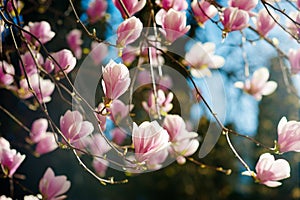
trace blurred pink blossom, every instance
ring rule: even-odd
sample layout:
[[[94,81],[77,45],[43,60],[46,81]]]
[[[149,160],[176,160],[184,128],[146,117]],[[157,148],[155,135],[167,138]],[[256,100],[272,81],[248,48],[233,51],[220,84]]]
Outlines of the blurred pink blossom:
[[[168,10],[172,8],[175,10],[179,11],[186,10],[188,8],[188,4],[186,0],[156,0],[156,3],[162,7],[163,9],[167,11]]]
[[[33,93],[32,93],[28,84],[29,81],[29,83],[31,87],[35,93],[37,97],[39,102],[43,102],[47,103],[47,102],[51,101],[51,95],[53,92],[55,88],[55,84],[48,79],[43,79],[40,75],[36,73],[37,74],[32,74],[32,75],[28,77],[28,81],[27,80],[26,78],[21,79],[19,83],[20,85],[20,89],[17,90],[17,95],[18,93],[19,98],[23,99],[27,99],[33,97]]]
[[[241,174],[254,177],[255,181],[265,185],[269,187],[277,187],[281,185],[282,183],[278,181],[290,177],[290,167],[289,163],[285,160],[283,159],[279,159],[275,160],[274,156],[269,153],[265,153],[260,156],[255,168],[257,173],[246,171]]]
[[[190,50],[186,53],[185,58],[186,63],[184,63],[191,66],[190,71],[193,76],[199,78],[205,76],[211,76],[211,71],[208,69],[215,69],[219,68],[223,66],[225,62],[225,60],[222,56],[214,55],[215,49],[215,44],[211,42],[209,42],[202,44],[201,42],[197,42],[192,46]]]
[[[140,37],[141,32],[143,28],[143,25],[139,18],[137,18],[133,16],[134,17],[131,17],[122,22],[118,27],[117,32],[117,38],[118,36],[116,43],[119,48],[123,48],[127,45],[134,42],[135,41]]]
[[[68,191],[71,185],[70,181],[68,181],[66,176],[63,175],[57,176],[56,177],[52,169],[49,166],[46,171],[42,178],[40,179],[39,186],[39,190],[41,193],[43,197],[43,199],[52,200],[60,200],[68,198],[66,197],[68,196],[64,195],[63,194]]]
[[[169,92],[167,96],[167,98],[163,90],[159,89],[157,92],[157,97],[155,102],[155,96],[153,92],[150,93],[149,97],[147,102],[145,101],[142,102],[142,105],[146,112],[147,112],[156,119],[158,117],[158,113],[163,116],[167,115],[168,112],[172,110],[173,106],[172,101],[174,96],[172,92]],[[158,105],[159,111],[157,110],[157,106]],[[157,104],[156,106],[156,102]]]
[[[11,178],[12,178],[14,174],[24,160],[26,156],[24,155],[22,155],[14,149],[6,148],[7,146],[3,147],[0,147],[0,161],[1,167],[5,175],[6,175]]]
[[[260,35],[264,37],[265,37],[270,30],[273,29],[276,24],[276,23],[270,15],[267,10],[263,9],[259,11],[258,14],[256,21],[256,28]],[[279,16],[273,13],[272,16],[277,20],[279,20]]]
[[[42,44],[46,43],[52,39],[55,35],[55,34],[52,30],[51,32],[51,27],[49,23],[46,21],[42,21],[40,22],[30,22],[29,21],[28,26],[24,26],[24,29],[32,34],[37,37],[37,38]],[[37,46],[41,45],[30,35],[24,32],[23,32],[26,39],[36,46]]]
[[[57,73],[61,71],[62,70],[66,73],[67,73],[71,72],[74,68],[76,64],[76,59],[73,55],[71,51],[67,49],[64,49],[57,52],[51,54],[55,60],[56,60],[59,65],[55,64],[57,63],[53,61],[48,58],[45,63],[45,67],[46,71],[51,72],[54,68],[55,73]]]
[[[99,21],[105,16],[107,7],[107,1],[105,0],[94,0],[90,2],[86,11],[90,23],[93,24]]]
[[[258,0],[229,0],[228,3],[228,5],[232,7],[236,7],[242,10],[249,11],[256,7],[257,3],[258,5]]]
[[[112,115],[110,115],[113,122],[117,125],[121,122],[124,118],[129,117],[129,114],[131,110],[132,110],[134,105],[133,104],[129,105],[125,105],[121,100],[115,99],[117,100],[113,101],[111,105],[109,110],[111,114]]]
[[[83,117],[80,112],[76,111],[73,111],[67,110],[64,116],[61,116],[60,121],[60,127],[61,131],[64,136],[71,144],[87,136],[93,132],[94,128],[92,123],[88,121],[83,121]]]
[[[121,0],[113,0],[113,2],[114,4],[121,13],[124,19],[127,19],[125,18],[130,17],[136,13],[143,9],[143,8],[146,4],[146,0],[122,0],[123,3],[130,16],[127,16],[127,15],[119,1]]]
[[[229,32],[239,30],[241,30],[247,27],[248,27],[249,17],[249,15],[247,11],[241,10],[237,8],[231,7],[227,7],[223,12],[223,16],[221,17],[221,21],[224,27],[224,32]]]
[[[138,163],[146,166],[150,169],[156,169],[160,167],[161,163],[163,163],[168,155],[167,148],[169,145],[169,136],[166,130],[159,125],[157,121],[150,122],[146,121],[138,126],[133,122],[132,139],[135,152],[135,157]]]
[[[177,11],[171,8],[167,12],[162,9],[157,13],[155,17],[156,21],[157,24],[162,26],[162,28],[160,28],[161,33],[165,36],[167,42],[171,44],[172,43],[177,39],[186,33],[190,30],[190,25],[186,26],[186,14],[185,12]]]
[[[44,60],[41,54],[37,52],[33,51],[33,54],[34,58],[32,57],[30,52],[28,50],[25,54],[21,55],[21,59],[23,63],[25,71],[27,74],[29,76],[33,74],[38,73],[39,70],[38,69],[44,64]],[[20,63],[20,68],[23,75],[24,75],[24,71],[21,62]],[[36,64],[37,62],[38,66]]]
[[[0,86],[3,85],[3,86],[7,86],[13,83],[14,81],[15,70],[13,65],[9,64],[6,61],[2,60],[4,61],[0,61]]]
[[[170,138],[171,145],[169,149],[170,153],[176,158],[178,163],[180,164],[184,164],[186,160],[185,157],[194,154],[197,150],[199,146],[199,141],[196,139],[199,135],[195,132],[191,132],[187,130],[186,125],[183,119],[178,115],[167,115],[164,120],[163,124],[163,128],[165,128],[169,134]]]
[[[101,64],[103,60],[104,60],[108,53],[108,46],[106,44],[102,43],[100,43],[93,41],[91,44],[91,49],[92,49],[90,54],[92,59],[93,60],[95,65]]]
[[[112,130],[111,131],[112,140],[117,144],[120,145],[123,143],[127,136],[125,132],[120,128],[117,127]]]
[[[267,68],[264,67],[259,69],[254,72],[252,77],[251,80],[247,79],[244,84],[244,82],[239,81],[235,83],[235,87],[242,89],[247,93],[251,95],[257,100],[261,100],[263,95],[269,95],[273,93],[276,89],[277,87],[277,83],[274,81],[268,81],[269,77],[269,72]]]
[[[124,64],[120,63],[118,64],[111,60],[110,61],[105,67],[102,67],[103,75],[102,85],[105,95],[108,100],[113,100],[118,98],[123,94],[125,93],[128,88],[130,84],[130,80],[129,71],[127,67]]]
[[[200,26],[204,26],[203,25],[209,18],[213,18],[217,13],[218,11],[215,6],[212,5],[208,2],[204,0],[199,1],[197,0],[193,0],[191,4],[191,6],[194,16],[196,20]]]
[[[298,50],[292,49],[289,50],[288,57],[290,64],[291,69],[291,73],[296,74],[300,72],[300,47]]]
[[[83,42],[82,38],[81,40],[82,32],[82,31],[78,29],[74,29],[68,33],[66,37],[67,42],[70,48],[76,57],[76,58],[80,59],[82,55],[82,50],[81,46]]]
[[[32,125],[30,135],[30,141],[37,144],[36,147],[35,151],[38,155],[42,155],[43,154],[48,153],[54,150],[58,147],[58,145],[55,139],[57,133],[47,132],[48,127],[48,123],[47,119],[43,118],[41,118],[36,120],[35,120]]]
[[[300,122],[294,121],[287,121],[286,117],[282,117],[278,125],[277,132],[278,130],[278,136],[277,147],[279,152],[282,153],[288,152],[291,151],[300,152]]]

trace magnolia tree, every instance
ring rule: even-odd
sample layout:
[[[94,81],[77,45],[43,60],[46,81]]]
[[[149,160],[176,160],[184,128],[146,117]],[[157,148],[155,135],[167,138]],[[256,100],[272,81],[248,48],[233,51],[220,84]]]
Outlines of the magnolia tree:
[[[208,156],[220,138],[225,138],[230,155],[243,165],[241,176],[249,176],[263,187],[278,187],[290,177],[291,171],[290,162],[285,153],[300,151],[300,121],[285,118],[286,113],[279,113],[282,117],[279,122],[271,121],[278,124],[274,141],[258,141],[255,136],[226,125],[232,123],[227,118],[229,112],[239,106],[239,102],[229,103],[233,90],[255,102],[256,109],[263,97],[275,93],[279,85],[275,79],[270,80],[270,59],[259,52],[270,51],[276,52],[286,90],[298,98],[298,74],[300,70],[300,51],[298,43],[300,35],[300,1],[232,0],[225,1],[203,0],[159,0],[153,1],[137,0],[95,0],[78,2],[65,0],[66,10],[51,10],[63,19],[56,22],[64,26],[71,24],[67,33],[53,28],[51,23],[45,20],[27,21],[30,9],[35,6],[43,19],[48,19],[43,15],[56,1],[36,1],[2,0],[0,14],[1,47],[0,86],[10,98],[16,98],[24,107],[22,116],[18,116],[18,108],[6,105],[5,100],[0,105],[1,113],[22,128],[27,136],[15,134],[17,138],[1,131],[0,144],[0,152],[1,178],[9,180],[10,190],[1,199],[14,199],[15,188],[22,189],[27,195],[23,199],[65,199],[67,192],[73,183],[65,175],[56,175],[55,170],[50,166],[39,176],[38,193],[34,193],[21,182],[24,177],[29,177],[30,173],[24,175],[17,172],[29,155],[33,155],[40,159],[46,154],[64,151],[74,155],[82,169],[104,184],[124,184],[131,180],[125,175],[146,173],[167,167],[172,163],[183,165],[189,162],[201,167],[229,175],[234,171],[212,163],[204,163],[203,158]],[[231,137],[239,137],[257,146],[261,153],[256,155],[257,164],[249,164],[244,153],[238,151]],[[123,172],[125,177],[120,179],[105,176],[108,168]],[[233,57],[221,51],[225,45],[237,50]],[[199,122],[204,118],[208,119],[205,132]],[[65,44],[50,45],[57,38]],[[229,80],[223,78],[230,72],[235,77]],[[261,55],[265,65],[255,62]],[[56,102],[60,106],[50,109],[49,105]],[[246,123],[249,119],[241,117]],[[234,115],[241,116],[237,111]],[[255,55],[252,51],[258,51]]]

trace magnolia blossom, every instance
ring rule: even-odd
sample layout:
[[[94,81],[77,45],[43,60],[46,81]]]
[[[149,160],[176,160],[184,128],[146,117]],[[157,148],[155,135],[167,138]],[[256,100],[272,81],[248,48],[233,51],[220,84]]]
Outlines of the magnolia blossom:
[[[0,61],[0,86],[2,85],[7,86],[13,83],[14,81],[15,70],[13,66],[14,65],[9,64],[5,61]]]
[[[161,6],[164,10],[168,10],[172,8],[173,9],[179,11],[186,10],[188,8],[188,4],[186,0],[156,0],[156,3]]]
[[[200,42],[196,42],[186,54],[185,56],[185,60],[191,67],[190,71],[192,75],[196,77],[211,76],[211,72],[208,68],[215,69],[219,68],[224,65],[225,61],[223,57],[216,55],[214,55],[215,49],[215,44],[210,42],[208,42],[203,44]]]
[[[3,170],[4,168],[4,174],[11,178],[12,178],[14,174],[24,160],[26,156],[21,154],[14,149],[7,148],[3,147],[0,147],[0,163]]]
[[[164,162],[168,154],[167,149],[169,145],[169,136],[166,130],[159,125],[157,121],[151,121],[153,122],[144,121],[139,127],[133,122],[132,139],[135,152],[135,156],[136,160],[139,164],[147,166],[148,169],[155,169],[160,168],[160,164]]]
[[[74,29],[68,33],[66,37],[67,42],[70,48],[73,52],[76,57],[76,58],[80,59],[82,55],[82,50],[81,46],[83,42],[82,38],[81,40],[82,32],[83,31],[76,29]]]
[[[65,138],[71,143],[74,143],[82,138],[86,137],[87,136],[93,132],[94,128],[91,122],[87,121],[83,121],[83,118],[80,112],[76,111],[73,111],[67,110],[64,116],[61,116],[60,121],[60,129]]]
[[[119,1],[120,0],[113,0],[113,2],[114,4],[121,13],[124,19],[125,18],[130,17],[141,10],[142,10],[146,3],[146,0],[122,0],[123,3],[129,15],[128,17],[127,14],[124,10],[122,6]]]
[[[27,74],[29,76],[33,74],[38,73],[38,69],[44,64],[44,60],[41,54],[37,52],[33,51],[33,56],[34,56],[33,58],[31,54],[28,50],[25,54],[21,55],[22,64],[20,61],[20,66],[22,74],[24,74],[23,65],[25,70],[25,71]]]
[[[277,83],[274,81],[268,81],[269,77],[269,72],[267,68],[264,67],[259,69],[254,72],[251,80],[248,79],[244,82],[246,83],[242,82],[239,81],[235,83],[235,87],[242,89],[247,93],[255,97],[255,99],[260,100],[261,100],[263,94],[264,95],[269,95],[273,93],[276,89],[277,87]]]
[[[45,63],[45,69],[49,72],[51,72],[54,68],[55,73],[59,72],[62,70],[66,73],[67,73],[71,72],[74,68],[76,64],[76,59],[73,55],[71,51],[67,49],[64,49],[57,52],[51,54],[52,56],[56,61],[56,62],[53,61],[48,58]],[[58,63],[59,65],[56,64]]]
[[[197,0],[193,0],[191,4],[191,6],[194,16],[196,20],[200,26],[204,26],[203,25],[209,18],[213,18],[217,13],[218,11],[216,7],[212,5],[208,2],[204,0],[199,1]]]
[[[71,185],[70,181],[68,181],[66,176],[63,175],[59,176],[55,176],[55,175],[52,169],[49,167],[46,171],[42,178],[40,179],[39,186],[39,190],[41,193],[43,197],[43,199],[52,200],[57,200],[64,199],[68,196],[62,194],[68,191]]]
[[[14,200],[12,198],[8,197],[4,196],[6,195],[1,195],[0,198],[0,200]]]
[[[228,5],[232,7],[236,7],[242,10],[249,11],[256,7],[257,3],[258,5],[258,0],[229,0],[228,3]]]
[[[151,92],[147,102],[145,101],[142,102],[142,105],[145,110],[146,111],[152,116],[153,116],[156,118],[158,116],[158,112],[161,115],[165,116],[173,107],[172,101],[174,96],[172,92],[169,92],[167,96],[167,98],[163,90],[159,89],[157,92],[157,96],[155,99],[155,96],[153,92]],[[158,106],[159,112],[157,109]]]
[[[291,21],[293,20],[287,19],[286,22],[286,27],[292,35],[293,35],[298,38],[300,38],[300,30],[299,25],[295,24],[298,23],[300,23],[300,12],[298,11],[294,11],[296,12],[292,12],[287,15],[291,17],[289,18],[292,18],[295,22]]]
[[[170,137],[171,146],[169,149],[170,153],[175,157],[176,157],[178,163],[180,164],[184,164],[186,160],[184,156],[189,156],[195,153],[197,150],[199,146],[199,141],[195,138],[199,136],[198,135],[198,134],[194,132],[190,132],[186,129],[186,125],[183,119],[178,115],[167,115],[164,120],[163,125],[163,129],[164,127],[167,131]]]
[[[99,157],[94,157],[92,164],[93,167],[97,173],[98,174],[101,176],[105,176],[105,175],[109,162],[103,158],[99,158],[102,156],[105,157],[104,155],[109,151],[111,150],[111,146],[109,145],[101,134],[97,133],[88,138],[88,147],[89,149],[92,154],[97,156]]]
[[[274,156],[268,153],[263,153],[260,157],[256,165],[256,173],[247,171],[246,171],[241,174],[254,177],[256,181],[269,187],[277,187],[281,185],[282,183],[278,181],[284,179],[290,177],[290,167],[289,163],[285,160],[283,159],[279,159],[275,160]]]
[[[32,125],[30,135],[30,141],[37,144],[36,146],[36,150],[35,150],[38,155],[41,155],[50,152],[54,150],[58,147],[58,145],[55,139],[56,135],[56,134],[51,132],[47,132],[48,126],[48,122],[46,119],[42,118],[35,120]]]
[[[86,11],[90,23],[93,24],[100,20],[105,16],[107,7],[108,5],[106,0],[94,0],[90,2]]]
[[[125,65],[120,63],[118,64],[113,61],[114,60],[109,60],[111,61],[104,67],[102,67],[103,75],[102,85],[106,98],[110,101],[119,98],[128,88],[130,84],[129,70],[128,69]]]
[[[286,117],[282,117],[278,125],[277,132],[278,130],[278,136],[277,147],[278,151],[282,153],[291,151],[300,152],[300,122],[294,121],[287,121]]]
[[[160,28],[161,33],[165,36],[166,40],[168,43],[172,43],[177,39],[189,31],[190,27],[190,25],[186,26],[186,13],[184,12],[177,11],[171,8],[167,12],[163,10],[161,10],[157,13],[155,18],[157,23],[157,24],[162,26],[162,28]]]
[[[46,21],[42,21],[40,22],[29,22],[27,27],[26,25],[24,28],[24,29],[34,35],[42,44],[46,43],[52,39],[55,35],[55,34],[52,30],[51,32],[51,27],[49,23]],[[39,46],[40,44],[30,35],[24,32],[24,37],[28,40],[26,41],[31,41],[35,46]]]
[[[118,128],[113,128],[115,129],[111,130],[110,134],[111,132],[112,139],[116,144],[121,145],[123,143],[127,136],[125,132],[124,133],[123,129],[116,127]]]
[[[136,58],[140,53],[140,52],[139,48],[128,45],[122,50],[122,59],[123,63],[127,66],[131,65],[131,64]],[[141,58],[142,60],[142,57]]]
[[[231,7],[227,7],[223,12],[223,17],[222,15],[221,21],[224,27],[224,32],[229,32],[239,30],[241,30],[247,27],[248,26],[249,16],[248,12],[241,10],[237,8]]]
[[[33,97],[33,94],[30,88],[31,85],[31,87],[35,93],[37,97],[39,102],[49,102],[51,99],[51,95],[53,92],[55,88],[55,84],[49,80],[47,79],[43,79],[40,75],[36,73],[28,77],[28,81],[26,78],[21,79],[19,85],[20,83],[20,89],[17,90],[17,92],[18,96],[22,99],[27,99]],[[30,87],[28,84],[29,81]]]
[[[91,49],[92,49],[89,55],[91,55],[91,57],[95,65],[98,65],[99,64],[104,60],[108,53],[108,46],[106,44],[102,43],[100,43],[93,41],[91,44]]]
[[[273,29],[276,24],[276,23],[270,15],[267,10],[263,9],[259,11],[258,14],[256,22],[256,28],[260,35],[264,37],[265,36],[266,36],[268,32],[272,29]],[[279,18],[279,16],[275,14],[272,14],[272,15],[277,21]]]
[[[127,45],[134,42],[135,41],[140,37],[141,32],[143,28],[143,25],[141,21],[137,18],[133,16],[127,19],[120,24],[117,30],[117,37],[118,35],[117,41],[116,43],[118,47],[123,48]]]
[[[117,100],[113,101],[109,109],[109,110],[111,114],[111,118],[116,125],[118,125],[124,118],[129,117],[129,112],[133,109],[133,105],[125,105],[121,100],[115,99]]]
[[[290,63],[291,68],[291,72],[294,74],[297,74],[300,70],[300,49],[296,50],[294,49],[290,49],[288,54],[288,58]]]
[[[106,127],[106,117],[108,114],[108,113],[103,102],[102,103],[101,101],[96,109],[96,116],[99,126],[101,129],[101,131],[105,131]]]

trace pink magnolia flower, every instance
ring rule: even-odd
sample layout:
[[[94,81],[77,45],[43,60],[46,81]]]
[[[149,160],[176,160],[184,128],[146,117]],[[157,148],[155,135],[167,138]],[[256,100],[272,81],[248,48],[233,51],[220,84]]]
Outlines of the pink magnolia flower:
[[[101,156],[105,157],[105,154],[109,151],[111,150],[111,146],[109,145],[101,134],[97,133],[89,137],[88,146],[92,154],[97,156]],[[109,164],[110,163],[106,160],[102,158],[96,157],[94,157],[92,164],[93,167],[97,173],[98,174],[101,176],[105,176],[106,171]]]
[[[5,138],[1,137],[0,138],[0,149],[9,149],[10,148],[10,144]],[[1,158],[1,153],[0,156]]]
[[[143,25],[141,21],[137,18],[133,16],[127,19],[120,24],[117,30],[117,35],[118,37],[116,43],[118,47],[123,48],[127,45],[134,42],[135,41],[140,37],[141,32],[143,28]]]
[[[98,124],[101,129],[101,131],[105,131],[106,127],[106,117],[108,114],[108,113],[105,107],[104,103],[101,102],[96,109],[97,113],[96,112],[96,116],[98,123]]]
[[[29,22],[28,25],[23,28],[28,31],[32,34],[37,37],[39,41],[43,44],[46,43],[52,39],[55,35],[55,34],[52,30],[51,32],[51,27],[49,23],[47,21],[43,21],[39,22]],[[36,46],[37,46],[41,45],[30,35],[24,32],[24,37],[29,41]]]
[[[90,2],[86,11],[87,15],[89,19],[89,22],[92,24],[96,23],[96,22],[101,20],[105,15],[106,11],[108,5],[106,0],[94,0]]]
[[[265,37],[270,30],[273,29],[276,24],[276,23],[272,18],[268,12],[264,9],[263,9],[258,12],[257,22],[256,20],[256,26],[257,30],[261,36]],[[279,16],[275,14],[272,14],[278,21],[279,17]]]
[[[80,59],[82,55],[82,50],[81,46],[83,42],[82,38],[81,40],[82,32],[83,31],[76,29],[74,29],[68,33],[66,37],[67,42],[70,48],[76,57],[76,58]]]
[[[178,115],[167,115],[164,120],[163,124],[163,128],[165,128],[169,134],[170,138],[171,145],[169,149],[170,153],[175,157],[176,157],[178,163],[180,164],[184,164],[186,160],[185,157],[194,154],[197,150],[199,146],[199,142],[196,138],[198,137],[198,134],[194,132],[189,132],[186,127],[186,125],[183,119]]]
[[[42,118],[35,120],[32,125],[30,135],[30,139],[32,142],[37,144],[36,147],[35,151],[38,155],[42,155],[43,154],[48,153],[54,150],[58,147],[58,145],[55,139],[56,135],[56,134],[51,132],[47,132],[48,126],[48,122],[46,119]]]
[[[90,53],[91,57],[94,62],[95,65],[98,65],[99,64],[104,60],[108,53],[108,46],[106,44],[102,43],[100,43],[93,41],[91,44],[91,49],[92,49]]]
[[[241,30],[247,27],[248,26],[249,16],[248,12],[241,10],[237,8],[232,7],[228,7],[223,11],[223,15],[221,19],[221,21],[224,27],[224,32],[229,32],[239,30]]]
[[[41,77],[37,73],[28,77],[28,82],[26,78],[21,79],[19,85],[20,83],[20,89],[17,90],[17,91],[19,98],[23,99],[27,99],[33,97],[33,93],[32,93],[28,84],[29,81],[29,83],[35,93],[37,97],[39,102],[46,102],[44,103],[51,101],[51,95],[53,92],[55,88],[55,84],[50,81],[51,80],[45,79],[44,79]]]
[[[124,118],[129,117],[129,112],[133,109],[133,105],[125,105],[121,100],[115,99],[117,100],[113,101],[111,105],[109,110],[111,114],[111,118],[113,122],[117,125],[121,122]]]
[[[251,80],[247,79],[245,82],[245,83],[239,81],[235,83],[235,87],[242,89],[247,93],[255,97],[255,99],[260,100],[261,100],[263,94],[264,95],[269,95],[273,93],[276,89],[277,87],[277,83],[274,81],[268,81],[269,77],[269,72],[267,68],[264,67],[259,69],[254,72]]]
[[[290,177],[290,167],[289,163],[285,160],[283,159],[279,159],[275,160],[274,156],[268,153],[265,153],[260,156],[255,168],[257,173],[246,171],[241,174],[254,177],[256,181],[269,187],[277,187],[281,185],[282,183],[278,181]]]
[[[288,152],[291,151],[300,152],[300,122],[294,121],[287,121],[286,117],[282,117],[278,125],[277,132],[278,130],[278,135],[277,148],[280,153]]]
[[[56,177],[52,169],[49,166],[46,171],[42,178],[40,179],[39,186],[39,190],[41,193],[43,197],[43,199],[52,200],[61,200],[66,198],[67,196],[62,194],[68,191],[71,185],[70,181],[68,181],[66,176],[63,175],[57,176]]]
[[[296,0],[298,1],[296,3],[298,8],[300,8],[300,0]]]
[[[139,48],[128,45],[122,50],[122,60],[125,65],[128,66],[135,60],[140,53]]]
[[[38,69],[44,64],[44,60],[41,54],[37,52],[33,52],[35,58],[32,57],[30,52],[28,50],[25,54],[21,55],[21,59],[23,63],[25,70],[25,71],[27,74],[29,76],[33,74],[38,73]],[[20,66],[22,74],[24,74],[23,66],[22,65],[20,61]],[[37,61],[38,67],[36,64]]]
[[[110,101],[119,98],[128,88],[130,84],[129,70],[128,69],[125,65],[120,63],[118,64],[113,61],[114,60],[109,60],[111,61],[104,67],[102,67],[103,75],[102,85],[106,98]]]
[[[87,136],[93,132],[94,128],[91,122],[87,121],[83,121],[83,118],[80,112],[76,111],[73,111],[67,110],[64,116],[61,116],[60,121],[60,127],[61,131],[64,136],[70,143],[74,143],[82,138],[83,138]]]
[[[209,18],[213,18],[217,13],[218,11],[216,7],[212,5],[208,2],[204,0],[199,1],[197,0],[193,0],[191,4],[191,6],[194,16],[196,20],[200,26],[204,26],[203,25]]]
[[[168,154],[167,152],[167,148],[169,145],[169,136],[166,130],[159,125],[157,121],[151,121],[153,122],[144,121],[139,127],[133,122],[132,138],[133,144],[135,151],[135,157],[138,163],[141,164],[146,165],[149,169],[154,168],[159,168],[160,164],[164,162]]]
[[[0,147],[0,163],[3,170],[4,168],[4,174],[11,178],[24,160],[26,156],[24,155],[22,155],[14,149],[12,149]]]
[[[160,30],[161,32],[165,37],[168,43],[172,43],[177,39],[189,31],[190,27],[190,25],[186,26],[186,13],[184,12],[177,11],[171,8],[167,12],[163,10],[161,10],[157,13],[155,18],[158,25],[161,25],[162,27]]]
[[[184,64],[189,64],[191,67],[190,71],[192,75],[196,77],[211,76],[211,72],[208,68],[215,69],[219,68],[224,65],[225,61],[223,57],[216,55],[214,55],[215,49],[215,44],[211,42],[208,42],[203,44],[200,42],[196,42],[186,54],[185,57],[186,62],[188,62]]]
[[[300,38],[300,30],[299,26],[292,21],[293,20],[287,19],[286,22],[286,27],[292,35],[296,36],[294,37]],[[298,11],[294,11],[296,12],[292,12],[288,14],[295,22],[300,23],[300,12]]]
[[[186,10],[188,8],[188,4],[186,0],[157,0],[156,3],[161,6],[164,10],[168,10],[172,8],[175,10],[179,11]]]
[[[14,81],[15,70],[13,66],[14,65],[9,64],[5,61],[0,61],[0,85],[8,86],[9,85],[13,83]]]
[[[123,3],[130,16],[127,16],[127,15],[119,1],[121,0],[113,0],[113,2],[114,4],[121,13],[124,19],[128,17],[130,17],[141,10],[142,10],[146,3],[146,0],[122,0]]]
[[[256,7],[257,3],[258,5],[258,0],[229,0],[228,3],[228,5],[232,7],[236,7],[242,10],[249,11]]]
[[[294,49],[290,49],[288,55],[289,60],[291,68],[291,72],[294,74],[295,74],[299,73],[300,69],[300,49],[296,50]]]
[[[123,143],[127,136],[125,132],[120,128],[116,127],[118,128],[115,128],[112,130],[111,131],[112,140],[117,144],[120,145]]]
[[[174,96],[172,92],[169,92],[167,96],[167,98],[163,90],[159,89],[157,92],[157,97],[155,102],[155,96],[153,92],[150,93],[149,97],[147,102],[145,101],[142,102],[142,105],[146,112],[148,112],[152,117],[153,115],[156,119],[158,117],[158,113],[159,113],[164,116],[167,115],[168,112],[172,110],[173,106],[172,101]],[[158,104],[159,111],[157,110],[157,106]]]
[[[45,63],[45,69],[49,72],[51,72],[54,68],[55,73],[57,73],[61,71],[62,70],[66,73],[67,73],[71,72],[74,68],[76,64],[76,59],[73,55],[71,51],[67,49],[64,49],[57,52],[51,54],[55,60],[56,60],[59,65],[55,64],[57,63],[53,61],[48,58]]]

